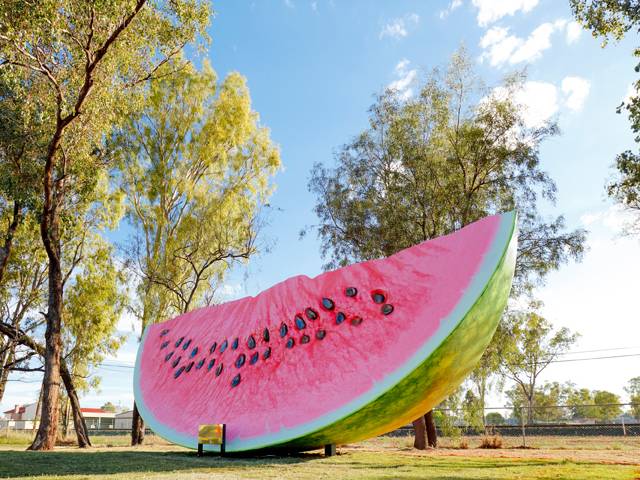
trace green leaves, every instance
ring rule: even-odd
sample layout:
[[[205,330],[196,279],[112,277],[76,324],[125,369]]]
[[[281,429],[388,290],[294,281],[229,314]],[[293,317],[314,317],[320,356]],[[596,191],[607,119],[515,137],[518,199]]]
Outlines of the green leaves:
[[[111,140],[119,161],[120,186],[127,200],[127,218],[135,230],[128,254],[141,280],[138,289],[137,314],[145,325],[191,309],[213,300],[212,294],[224,278],[230,266],[237,261],[246,261],[259,250],[257,240],[262,220],[261,211],[272,190],[271,178],[280,166],[279,152],[253,110],[245,79],[237,73],[231,73],[219,85],[215,73],[206,62],[201,72],[188,65],[174,74],[152,83],[145,96],[146,101],[138,116],[132,116]],[[162,72],[174,69],[180,58],[163,66]]]
[[[38,218],[47,254],[51,286],[46,319],[51,335],[47,336],[47,354],[44,397],[53,400],[45,403],[37,447],[51,448],[57,426],[54,414],[57,397],[61,322],[64,318],[64,354],[72,359],[74,373],[84,375],[89,367],[117,348],[122,339],[112,335],[122,307],[120,285],[123,280],[114,266],[112,249],[101,237],[101,232],[116,227],[122,215],[122,193],[113,189],[109,178],[113,157],[106,140],[114,129],[140,109],[145,84],[161,73],[169,76],[172,72],[165,68],[187,43],[206,44],[210,7],[209,0],[100,0],[88,2],[77,0],[45,0],[37,2],[18,0],[0,5],[0,189],[0,217],[5,220],[14,207],[20,212],[17,235],[32,235],[34,225],[21,219]],[[15,228],[1,231],[4,243],[0,259],[7,260]],[[15,262],[9,267],[28,272],[27,266]],[[37,266],[46,266],[47,262],[33,256]],[[171,63],[177,71],[186,63]],[[16,282],[12,271],[7,281]]]
[[[604,38],[603,47],[607,44],[609,37],[619,41],[630,31],[640,31],[640,2],[636,0],[625,1],[611,0],[571,0],[571,7],[577,20],[596,37]],[[632,219],[625,227],[626,233],[640,235],[640,155],[627,150],[616,157],[615,164],[617,171],[615,177],[607,183],[606,190],[608,195],[625,207],[632,213]],[[634,133],[636,143],[640,142],[640,80],[636,80],[633,84],[633,93],[616,108],[617,114],[626,109]],[[633,53],[636,58],[640,58],[640,48],[636,48]],[[640,64],[636,64],[634,69],[636,73],[640,70]]]
[[[318,231],[327,269],[362,260],[387,256],[422,241],[446,234],[490,214],[517,209],[520,221],[519,251],[514,294],[527,293],[547,275],[571,258],[578,258],[582,255],[585,231],[565,232],[563,217],[545,223],[538,214],[539,197],[554,201],[556,186],[540,165],[538,151],[542,142],[557,133],[557,126],[551,122],[534,128],[527,128],[522,107],[514,100],[523,76],[512,76],[496,89],[488,89],[478,80],[467,55],[463,51],[455,54],[445,74],[435,72],[420,85],[420,94],[404,101],[392,91],[383,92],[370,109],[369,127],[338,151],[335,169],[315,164],[308,187],[316,197],[315,211],[319,219]]]

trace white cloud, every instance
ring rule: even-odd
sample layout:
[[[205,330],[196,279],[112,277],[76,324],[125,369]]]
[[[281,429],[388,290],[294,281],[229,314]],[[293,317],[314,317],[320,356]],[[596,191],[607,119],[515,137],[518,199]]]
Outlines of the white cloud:
[[[449,5],[446,9],[440,11],[439,15],[440,19],[444,19],[445,18],[455,10],[461,6],[463,2],[462,0],[451,0],[450,4]]]
[[[317,12],[317,7],[318,9],[317,3],[316,1],[312,1],[310,5],[312,10],[315,12]]]
[[[572,21],[568,23],[566,30],[566,40],[568,44],[572,44],[576,42],[579,38],[582,32],[582,28],[580,24],[576,21]]]
[[[548,22],[540,25],[525,39],[516,36],[509,33],[509,28],[501,27],[491,27],[480,40],[480,45],[484,50],[480,57],[481,61],[488,60],[492,66],[500,66],[507,63],[512,65],[524,62],[531,62],[537,60],[542,56],[542,52],[551,47],[551,35],[556,31],[563,29],[565,24],[564,20],[559,20],[553,23]]]
[[[405,58],[398,63],[394,69],[394,73],[397,78],[389,84],[387,88],[396,92],[401,100],[406,100],[413,95],[413,85],[417,77],[417,69],[409,69],[410,61]]]
[[[220,294],[225,297],[225,301],[231,298],[238,298],[242,291],[242,285],[238,283],[225,283],[219,290]]]
[[[472,0],[472,4],[478,9],[477,21],[480,26],[486,26],[508,15],[511,16],[520,11],[524,13],[531,11],[538,4],[539,0]]]
[[[603,227],[612,234],[617,235],[623,233],[636,219],[634,213],[619,204],[615,204],[604,210],[584,213],[580,218],[581,223],[588,228],[599,227]]]
[[[558,100],[557,89],[553,84],[547,82],[527,81],[513,95],[513,100],[522,110],[522,116],[526,127],[531,128],[540,127],[554,115],[558,112],[559,108]],[[498,87],[493,90],[492,95],[498,99],[506,99],[510,92],[506,87]]]
[[[623,100],[625,104],[630,104],[631,100],[637,96],[635,85],[632,83],[628,85],[627,90],[625,96]]]
[[[293,0],[284,0],[284,3],[286,7],[290,8],[294,8],[295,6],[293,2]]]
[[[408,36],[410,27],[418,24],[420,18],[418,14],[414,13],[410,13],[400,18],[396,18],[384,25],[379,35],[379,38],[389,37],[398,39]]]
[[[524,107],[524,113],[523,115],[525,123],[528,127],[538,127],[542,125],[558,112],[559,107],[557,96],[557,89],[553,84],[545,82],[527,81],[519,92],[517,92],[515,97],[516,101]]]
[[[584,78],[573,76],[563,78],[559,88],[552,83],[537,81],[527,81],[516,92],[511,92],[506,87],[496,87],[491,94],[498,99],[505,99],[511,93],[513,101],[522,109],[523,122],[527,128],[536,128],[543,125],[559,112],[561,106],[575,112],[581,110],[589,93],[590,87],[590,82]],[[585,221],[589,221],[591,217],[585,217]],[[562,95],[558,94],[561,89]]]
[[[584,78],[573,76],[567,76],[562,81],[561,88],[566,97],[565,98],[565,105],[571,110],[576,112],[581,110],[585,102],[590,90],[590,82]]]

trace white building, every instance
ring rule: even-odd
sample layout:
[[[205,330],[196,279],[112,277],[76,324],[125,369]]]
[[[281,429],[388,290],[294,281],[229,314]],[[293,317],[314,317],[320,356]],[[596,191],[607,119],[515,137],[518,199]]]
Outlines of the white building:
[[[115,415],[115,424],[114,429],[130,429],[132,425],[133,410],[129,410]]]
[[[0,419],[0,429],[25,430],[30,430],[38,427],[37,412],[37,403],[25,405],[16,405],[13,409],[3,412],[3,418]],[[98,408],[81,408],[88,429],[113,429],[115,421],[115,412],[108,412]],[[69,427],[73,428],[73,421]]]
[[[37,422],[34,423],[36,416],[37,403],[34,403],[26,405],[16,405],[13,409],[3,412],[3,417],[0,421],[0,428],[8,428],[16,430],[27,430],[37,428],[38,424]]]

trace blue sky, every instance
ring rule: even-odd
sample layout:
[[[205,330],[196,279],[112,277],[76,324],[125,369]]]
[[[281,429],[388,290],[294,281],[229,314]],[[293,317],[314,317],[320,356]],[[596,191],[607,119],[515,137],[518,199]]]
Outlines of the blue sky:
[[[506,73],[527,68],[529,82],[520,95],[532,124],[554,116],[558,121],[563,134],[543,144],[541,163],[558,184],[558,205],[543,205],[545,215],[564,214],[570,227],[589,228],[589,251],[581,264],[568,266],[550,276],[548,284],[537,293],[545,303],[544,312],[556,325],[564,325],[583,334],[572,358],[640,353],[640,301],[637,292],[640,267],[640,241],[618,236],[625,215],[605,198],[603,185],[612,172],[611,167],[615,154],[634,145],[626,116],[614,113],[634,78],[631,39],[600,49],[600,42],[573,24],[567,0],[431,0],[427,1],[317,0],[228,1],[215,3],[216,14],[209,32],[213,40],[207,56],[221,77],[234,69],[247,77],[254,107],[280,147],[284,167],[275,180],[277,188],[271,203],[276,209],[265,235],[274,247],[248,266],[233,273],[225,287],[229,298],[253,294],[294,274],[317,275],[321,270],[318,241],[312,233],[300,241],[299,229],[317,222],[312,210],[315,201],[305,188],[313,162],[333,163],[333,152],[367,126],[367,111],[375,94],[390,85],[409,96],[416,82],[434,67],[445,65],[453,52],[463,43],[477,63],[479,73],[489,85],[497,84]],[[610,390],[623,395],[622,387],[629,378],[640,375],[640,356],[606,360],[569,362],[550,366],[542,380],[570,380],[583,387]],[[136,345],[134,334],[117,357],[99,371],[103,378],[101,391],[84,395],[83,405],[98,406],[108,400],[128,406],[132,399],[131,378]],[[39,383],[10,382],[2,407],[34,400]],[[121,329],[130,329],[131,319],[122,319]],[[581,354],[584,350],[625,348]]]

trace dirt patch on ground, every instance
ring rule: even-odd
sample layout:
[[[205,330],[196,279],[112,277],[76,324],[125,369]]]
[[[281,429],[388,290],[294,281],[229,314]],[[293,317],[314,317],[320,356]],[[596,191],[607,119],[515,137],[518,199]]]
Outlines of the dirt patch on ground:
[[[421,451],[409,447],[399,448],[382,448],[378,445],[372,446],[363,444],[343,446],[339,450],[343,452],[358,451],[378,452],[382,450],[390,452],[391,450],[405,455],[418,456],[457,457],[524,459],[538,459],[580,462],[595,462],[603,464],[634,465],[640,466],[640,449],[618,450],[592,449],[574,450],[539,448],[518,448],[486,449],[470,448],[466,449],[440,448]]]

